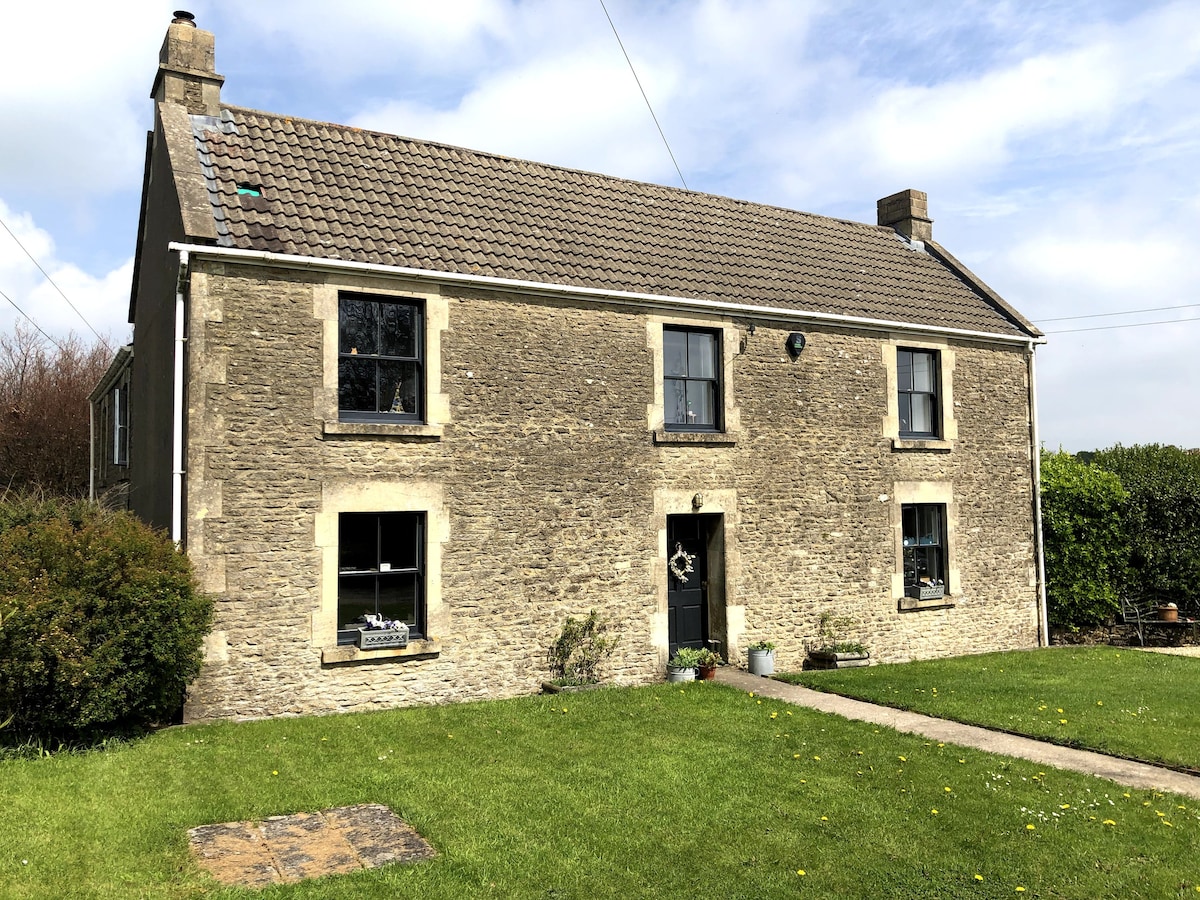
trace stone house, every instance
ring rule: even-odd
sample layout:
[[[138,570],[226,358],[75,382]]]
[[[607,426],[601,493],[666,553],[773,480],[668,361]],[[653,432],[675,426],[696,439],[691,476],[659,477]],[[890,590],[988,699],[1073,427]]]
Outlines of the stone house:
[[[798,668],[823,612],[837,613],[880,662],[1036,645],[1040,635],[1033,356],[1041,333],[933,240],[924,193],[908,190],[879,201],[879,224],[864,224],[226,105],[211,36],[184,14],[170,24],[157,74],[130,313],[128,506],[149,522],[172,530],[217,601],[217,620],[185,711],[188,720],[348,710],[533,692],[546,674],[545,651],[567,616],[598,609],[621,634],[609,675],[620,684],[658,680],[674,647],[710,643],[736,664],[751,641],[775,641],[779,668]],[[406,647],[358,647],[357,618],[372,612],[408,623]]]

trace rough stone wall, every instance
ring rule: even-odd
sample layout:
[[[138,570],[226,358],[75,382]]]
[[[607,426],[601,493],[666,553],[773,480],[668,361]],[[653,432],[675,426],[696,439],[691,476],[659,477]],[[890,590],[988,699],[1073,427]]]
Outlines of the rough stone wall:
[[[547,674],[543,654],[565,618],[596,608],[618,625],[621,641],[609,672],[621,684],[658,679],[665,649],[653,624],[662,616],[656,492],[721,492],[736,497],[736,517],[726,516],[735,552],[725,562],[731,657],[758,637],[778,643],[777,668],[798,668],[822,610],[855,619],[847,634],[864,640],[881,661],[1029,646],[1037,642],[1026,373],[1024,351],[957,342],[954,393],[960,435],[950,452],[895,452],[880,428],[887,396],[879,334],[835,328],[805,328],[809,347],[793,362],[783,347],[795,324],[723,320],[745,340],[730,378],[740,407],[740,428],[734,445],[656,444],[646,421],[654,380],[644,309],[444,288],[450,327],[441,335],[442,391],[449,396],[450,416],[440,440],[326,434],[313,406],[322,384],[322,325],[314,315],[313,286],[339,277],[195,261],[190,305],[187,490],[188,549],[206,587],[217,595],[217,622],[185,713],[191,719],[339,711],[530,693]],[[436,656],[324,664],[313,616],[320,606],[321,557],[313,533],[324,485],[381,479],[440,484],[449,521],[440,570],[444,620]],[[900,613],[891,590],[897,555],[893,503],[883,500],[897,481],[952,481],[959,518],[955,548],[962,589],[953,608]]]

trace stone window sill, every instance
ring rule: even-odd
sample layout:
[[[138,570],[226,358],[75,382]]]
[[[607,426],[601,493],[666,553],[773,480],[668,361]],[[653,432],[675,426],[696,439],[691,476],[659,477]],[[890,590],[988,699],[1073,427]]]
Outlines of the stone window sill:
[[[725,432],[700,432],[668,431],[664,429],[658,429],[653,432],[653,439],[655,444],[681,444],[727,446],[737,445],[737,435]]]
[[[322,433],[326,436],[361,436],[388,437],[433,440],[440,440],[443,436],[444,426],[433,424],[405,423],[355,422],[331,421],[325,420]]]
[[[952,441],[929,439],[912,439],[892,438],[892,448],[894,452],[920,451],[946,453],[951,452],[953,445]]]
[[[362,650],[352,645],[336,645],[322,648],[322,664],[326,665],[392,659],[400,660],[438,657],[442,651],[440,641],[428,639],[418,639],[410,642],[407,647],[375,650]]]
[[[923,600],[913,597],[901,597],[898,603],[898,608],[900,612],[954,608],[956,605],[952,597],[944,596],[942,597]]]

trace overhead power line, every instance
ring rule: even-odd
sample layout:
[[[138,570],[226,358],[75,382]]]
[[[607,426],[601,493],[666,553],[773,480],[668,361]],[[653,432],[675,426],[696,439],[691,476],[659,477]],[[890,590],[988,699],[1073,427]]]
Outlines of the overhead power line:
[[[1096,318],[1111,317],[1143,313],[1194,308],[1200,307],[1200,304],[1183,304],[1185,305],[1151,308],[1147,308],[1114,312],[1081,315],[1041,319],[1036,321],[1043,323]]]
[[[680,167],[672,151],[666,136],[656,115],[629,56],[620,37],[612,18],[607,9],[604,0],[600,0],[600,4],[606,16],[639,89],[675,168],[679,176],[685,190],[690,190],[683,175]]]
[[[68,305],[92,332],[95,336],[106,348],[111,349],[106,339],[102,337],[89,321],[72,302],[31,253],[25,247],[0,216],[0,224],[46,279],[56,290]]]
[[[1098,326],[1086,328],[1061,330],[1057,331],[1048,331],[1044,334],[1064,334],[1095,331],[1106,330],[1112,330],[1159,325],[1175,324],[1185,322],[1189,322],[1200,321],[1199,317],[1174,320],[1163,320],[1151,322],[1131,323],[1116,325]]]
[[[19,306],[6,294],[0,289],[0,297],[2,297],[23,317],[32,324],[35,329],[45,338],[61,350],[63,350],[62,345],[41,328],[40,325]]]

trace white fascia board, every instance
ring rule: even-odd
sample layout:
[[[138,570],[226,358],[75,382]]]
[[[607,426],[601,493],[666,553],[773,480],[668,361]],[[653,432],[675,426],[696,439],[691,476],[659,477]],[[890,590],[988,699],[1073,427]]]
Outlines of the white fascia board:
[[[492,290],[563,297],[581,297],[600,302],[675,310],[683,309],[722,313],[750,318],[794,321],[801,323],[841,325],[878,331],[901,331],[920,334],[943,335],[1007,344],[1045,343],[1045,338],[1032,338],[1027,335],[1012,335],[861,317],[652,294],[583,287],[423,269],[213,246],[170,242],[169,251],[183,252],[197,258],[231,259],[246,264],[257,264],[274,267],[376,274],[435,281],[440,283],[477,285]]]

